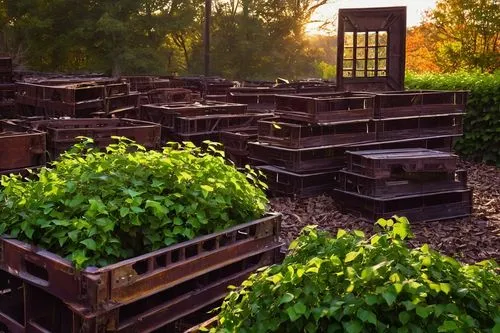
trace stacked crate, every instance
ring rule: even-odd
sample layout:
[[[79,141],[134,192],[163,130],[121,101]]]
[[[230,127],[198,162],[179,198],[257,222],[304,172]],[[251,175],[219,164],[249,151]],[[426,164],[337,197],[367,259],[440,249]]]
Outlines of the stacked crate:
[[[0,121],[0,174],[8,174],[21,172],[27,168],[37,168],[44,165],[46,160],[46,135],[42,131],[35,130],[7,121]]]
[[[472,210],[472,190],[467,187],[467,179],[465,170],[457,170],[457,156],[449,153],[419,148],[407,149],[377,150],[371,150],[352,152],[347,152],[347,167],[338,174],[338,185],[334,192],[334,196],[341,204],[343,208],[371,221],[381,218],[389,218],[395,215],[407,217],[411,222],[439,220],[469,216]]]
[[[132,116],[137,112],[140,94],[136,92],[131,92],[128,84],[117,80],[107,81],[65,82],[48,80],[48,81],[34,83],[26,82],[17,83],[17,92],[16,101],[19,107],[19,111],[22,116],[67,117],[77,118],[100,117],[117,117]]]
[[[0,261],[0,329],[11,333],[44,332],[84,333],[125,332],[151,332],[156,330],[168,332],[168,325],[222,299],[227,294],[229,285],[238,285],[259,267],[275,264],[281,260],[279,235],[281,222],[281,214],[269,214],[260,219],[200,237],[101,268],[91,267],[79,271],[67,260],[35,246],[8,237],[0,237],[1,256]]]
[[[279,95],[275,96],[277,117],[258,121],[258,142],[249,143],[250,156],[252,163],[257,164],[259,169],[267,175],[267,181],[271,192],[278,195],[294,195],[300,197],[310,196],[331,191],[335,183],[335,174],[345,163],[344,153],[346,144],[368,142],[376,140],[375,126],[371,121],[374,114],[374,96],[364,94],[336,93],[332,96],[322,97],[314,97]]]
[[[0,119],[12,118],[16,116],[16,112],[15,97],[16,88],[15,84],[13,80],[13,70],[12,59],[9,57],[0,57]]]
[[[161,130],[160,125],[156,124],[132,119],[122,118],[117,119],[95,118],[80,118],[76,119],[57,119],[26,121],[24,123],[34,130],[44,132],[46,136],[47,155],[50,160],[54,160],[61,154],[69,149],[75,144],[79,142],[79,137],[87,137],[94,140],[93,145],[94,147],[103,149],[107,146],[115,141],[112,137],[126,137],[149,149],[158,149],[160,146]]]
[[[256,127],[258,120],[267,117],[272,116],[272,114],[259,114],[247,112],[247,106],[243,104],[229,103],[213,101],[207,101],[203,102],[176,102],[145,105],[141,106],[140,119],[160,124],[162,127],[162,142],[171,141],[190,141],[198,145],[207,140],[215,141],[219,140],[220,133],[224,131],[246,131]]]

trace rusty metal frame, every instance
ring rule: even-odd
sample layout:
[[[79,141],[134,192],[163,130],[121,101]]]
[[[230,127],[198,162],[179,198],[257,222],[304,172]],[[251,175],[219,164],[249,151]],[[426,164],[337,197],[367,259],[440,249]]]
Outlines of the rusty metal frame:
[[[260,219],[172,246],[101,268],[89,268],[78,272],[68,260],[32,245],[4,236],[0,237],[0,268],[14,276],[19,278],[64,301],[72,311],[86,318],[93,318],[172,287],[217,269],[245,259],[279,243],[281,214],[272,213]],[[44,274],[33,273],[44,269]]]
[[[384,8],[370,8],[340,9],[338,17],[338,41],[337,64],[337,88],[341,91],[356,90],[371,91],[404,90],[405,60],[406,18],[406,7],[386,7]],[[346,59],[345,33],[353,33],[353,39],[352,50],[353,54],[352,58]],[[344,60],[353,62],[350,77],[345,77],[344,72],[350,70],[344,68]],[[379,35],[382,31],[387,34],[387,45],[379,45]],[[369,45],[369,38],[375,34],[375,45]],[[378,64],[384,58],[386,62],[385,68],[379,68]],[[358,35],[364,45],[358,48]],[[364,65],[358,69],[356,61],[361,61]],[[379,51],[383,51],[385,47],[385,59],[383,52],[379,60]],[[359,60],[357,54],[359,48],[362,53]],[[369,61],[373,61],[374,66],[368,67]],[[362,77],[356,77],[360,71]],[[370,55],[371,48],[375,54]]]

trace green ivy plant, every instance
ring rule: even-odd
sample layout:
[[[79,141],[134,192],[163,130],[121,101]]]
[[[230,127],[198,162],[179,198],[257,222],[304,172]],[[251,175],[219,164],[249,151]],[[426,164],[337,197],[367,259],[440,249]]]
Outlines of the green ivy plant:
[[[90,266],[103,266],[138,255],[261,217],[268,202],[263,190],[266,186],[255,171],[249,168],[243,173],[227,163],[217,143],[205,142],[206,148],[202,149],[190,143],[168,145],[161,151],[148,151],[143,147],[125,138],[116,138],[118,142],[108,146],[105,152],[92,147],[93,140],[86,139],[65,153],[49,168],[44,168],[30,179],[23,179],[19,176],[2,176],[0,194],[0,233],[35,244],[69,259],[79,268]]]
[[[335,238],[311,226],[306,227],[290,246],[290,253],[281,265],[270,266],[252,275],[238,288],[231,291],[221,307],[218,324],[211,332],[287,332],[346,332],[350,333],[371,332],[393,332],[397,333],[414,332],[500,332],[500,281],[497,264],[491,260],[472,265],[465,265],[431,250],[427,244],[417,249],[409,249],[405,240],[412,236],[407,219],[396,217],[389,220],[380,219],[376,224],[383,230],[368,239],[361,231],[347,232],[340,229]]]

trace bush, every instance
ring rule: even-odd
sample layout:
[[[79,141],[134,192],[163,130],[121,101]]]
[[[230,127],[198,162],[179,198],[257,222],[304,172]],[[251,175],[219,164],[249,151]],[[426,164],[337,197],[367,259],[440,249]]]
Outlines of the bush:
[[[90,147],[91,140],[78,145],[61,156],[52,169],[45,168],[31,180],[24,181],[20,176],[2,177],[1,183],[4,188],[0,190],[0,235],[7,234],[20,240],[27,241],[72,260],[78,268],[94,265],[101,266],[144,253],[258,218],[264,213],[267,200],[261,188],[265,186],[253,170],[248,169],[246,174],[240,172],[233,166],[227,164],[213,142],[208,145],[209,154],[191,144],[182,145],[174,144],[164,148],[162,152],[150,151],[125,139],[107,147],[107,152],[101,152]]]
[[[463,157],[477,161],[482,161],[500,166],[500,70],[494,74],[474,73],[461,72],[450,74],[407,74],[405,84],[408,89],[462,90],[469,90],[470,92],[464,124],[464,135],[457,143],[455,147],[456,151]]]
[[[411,235],[408,222],[404,217],[394,220],[380,220],[376,223],[385,230],[367,239],[361,231],[350,233],[340,229],[335,238],[310,226],[304,229],[298,239],[291,243],[289,255],[281,265],[272,266],[252,275],[237,289],[230,292],[222,305],[218,325],[212,332],[287,332],[351,332],[500,332],[500,280],[497,272],[498,264],[488,261],[472,265],[465,265],[433,251],[426,245],[414,250],[408,249],[405,239]]]

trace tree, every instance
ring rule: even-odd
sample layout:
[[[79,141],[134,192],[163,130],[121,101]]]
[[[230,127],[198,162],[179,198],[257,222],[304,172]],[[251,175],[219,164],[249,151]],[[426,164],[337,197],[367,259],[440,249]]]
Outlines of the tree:
[[[434,35],[437,39],[437,62],[446,71],[453,71],[464,68],[469,69],[479,69],[483,71],[493,71],[500,67],[500,6],[497,0],[438,0],[435,9],[428,13],[428,19]]]
[[[406,42],[406,69],[416,73],[435,72],[439,72],[440,68],[436,62],[436,55],[435,50],[436,46],[436,42],[430,31],[429,23],[425,23],[419,26],[411,28],[407,31]]]

